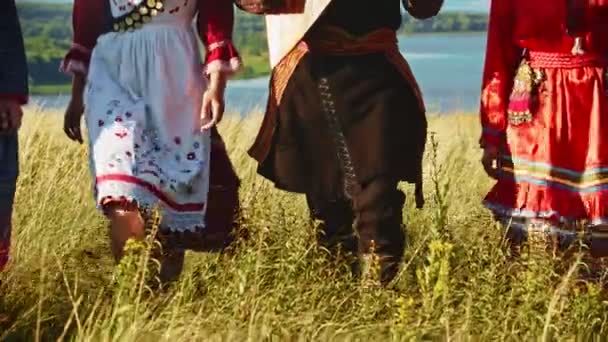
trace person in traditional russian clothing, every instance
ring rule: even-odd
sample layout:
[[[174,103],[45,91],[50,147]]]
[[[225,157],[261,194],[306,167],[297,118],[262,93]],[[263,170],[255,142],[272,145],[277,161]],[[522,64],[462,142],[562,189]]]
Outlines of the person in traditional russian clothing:
[[[221,120],[224,109],[224,91],[228,77],[239,69],[241,60],[231,41],[235,6],[228,0],[75,0],[73,10],[74,42],[62,65],[62,69],[73,76],[72,97],[65,115],[65,131],[69,138],[82,143],[80,121],[84,112],[87,129],[91,172],[94,178],[94,192],[96,204],[110,220],[112,251],[117,261],[122,257],[126,240],[144,238],[144,213],[154,210],[160,210],[160,237],[164,244],[160,280],[172,280],[181,272],[185,247],[197,250],[222,249],[228,241],[238,203],[238,181],[215,125]],[[202,63],[197,40],[197,32],[206,49],[206,57]],[[197,15],[197,26],[192,25]]]
[[[28,102],[28,72],[23,39],[14,0],[5,0],[0,3],[0,272],[4,269],[9,259],[9,252],[11,241],[11,218],[18,174],[18,131],[21,125],[22,113],[21,106]]]
[[[583,242],[589,247],[592,256],[606,256],[608,252],[607,236],[608,220],[608,146],[600,136],[608,130],[608,0],[492,0],[481,104],[483,164],[488,174],[498,180],[485,199],[485,204],[507,228],[506,236],[517,253],[525,240],[550,242],[549,248],[555,251],[566,249],[576,241]]]
[[[388,284],[396,275],[404,252],[405,238],[402,217],[405,195],[397,186],[401,180],[417,184],[416,194],[418,206],[422,206],[422,162],[427,130],[424,104],[420,90],[410,69],[398,49],[396,31],[402,23],[401,0],[390,0],[373,3],[357,0],[291,1],[237,1],[237,6],[254,13],[266,14],[272,70],[268,106],[260,131],[249,153],[259,164],[258,172],[281,189],[306,195],[312,216],[320,221],[319,242],[330,250],[341,248],[359,257],[353,268],[355,273]],[[403,1],[407,12],[418,18],[428,18],[438,14],[443,0]],[[380,272],[368,272],[375,268]]]

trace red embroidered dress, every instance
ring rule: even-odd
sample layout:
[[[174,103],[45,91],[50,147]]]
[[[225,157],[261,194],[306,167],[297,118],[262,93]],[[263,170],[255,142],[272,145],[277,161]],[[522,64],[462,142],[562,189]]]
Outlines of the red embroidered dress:
[[[161,227],[176,232],[195,232],[205,228],[205,215],[209,190],[210,132],[200,132],[202,96],[207,86],[207,74],[215,71],[233,73],[240,67],[240,59],[231,42],[233,23],[233,3],[229,0],[76,0],[74,4],[74,43],[61,68],[68,73],[87,73],[87,83],[84,98],[91,170],[95,180],[95,194],[97,205],[101,207],[110,201],[127,200],[142,206],[160,206],[162,218]],[[196,15],[199,35],[207,50],[205,62],[201,63],[195,29],[192,24]]]
[[[501,151],[499,180],[486,197],[485,204],[500,217],[539,220],[574,236],[574,223],[580,223],[596,232],[599,225],[608,224],[608,144],[602,137],[608,130],[607,66],[608,62],[608,0],[570,0],[570,7],[567,1],[549,0],[492,0],[489,33],[481,103],[482,145],[498,147]],[[575,30],[569,29],[568,24],[574,15],[579,23]],[[522,57],[526,64],[519,68]]]

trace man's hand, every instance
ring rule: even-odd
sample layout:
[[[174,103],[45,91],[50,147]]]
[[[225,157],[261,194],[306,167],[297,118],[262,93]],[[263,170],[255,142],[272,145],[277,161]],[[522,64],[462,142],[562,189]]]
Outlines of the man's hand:
[[[15,100],[5,99],[0,99],[0,132],[5,132],[14,131],[18,130],[21,126],[23,113],[21,106],[19,102]]]
[[[201,117],[201,124],[202,122],[201,130],[209,130],[221,121],[223,117],[225,107],[224,98],[224,93],[226,85],[226,77],[224,73],[217,72],[210,75],[210,81],[208,89],[205,92],[203,96],[203,101]]]
[[[494,146],[489,146],[484,148],[482,157],[481,161],[485,171],[490,177],[494,179],[498,179],[498,175],[500,170],[499,159],[499,153],[498,149]]]

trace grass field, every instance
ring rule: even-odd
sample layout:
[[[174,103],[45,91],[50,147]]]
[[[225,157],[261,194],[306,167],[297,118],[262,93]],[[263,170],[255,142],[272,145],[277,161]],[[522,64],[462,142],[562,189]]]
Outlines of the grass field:
[[[314,242],[314,231],[301,196],[279,192],[255,174],[254,163],[245,155],[259,123],[259,115],[243,121],[227,120],[220,126],[242,181],[241,197],[244,209],[241,228],[249,231],[250,238],[237,244],[231,255],[189,254],[185,271],[179,283],[165,292],[150,294],[137,280],[143,270],[132,257],[116,269],[110,255],[105,221],[93,207],[85,147],[70,143],[62,134],[59,114],[30,109],[21,136],[22,171],[16,203],[13,260],[7,272],[0,276],[0,340],[147,341],[279,341],[484,340],[586,340],[608,331],[608,312],[600,281],[585,282],[577,275],[585,266],[575,261],[559,261],[532,255],[518,261],[510,261],[501,248],[501,234],[480,202],[490,183],[479,166],[478,127],[476,116],[458,115],[431,119],[434,142],[429,143],[426,167],[426,209],[415,210],[411,195],[405,213],[409,239],[404,266],[394,285],[385,289],[365,286],[351,278],[344,265],[334,265]]]

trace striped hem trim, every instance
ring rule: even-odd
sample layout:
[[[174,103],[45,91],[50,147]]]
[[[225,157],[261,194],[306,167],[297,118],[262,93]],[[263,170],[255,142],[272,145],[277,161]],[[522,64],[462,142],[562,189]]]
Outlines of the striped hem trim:
[[[498,215],[507,217],[528,219],[549,220],[561,224],[572,225],[578,222],[583,224],[586,227],[592,227],[608,225],[608,217],[601,217],[590,220],[588,219],[567,217],[560,214],[556,211],[536,211],[524,209],[512,208],[485,200],[483,204],[486,208]]]
[[[575,229],[569,230],[563,227],[545,222],[540,221],[522,222],[513,221],[506,218],[499,220],[499,221],[503,227],[512,230],[518,230],[527,233],[551,235],[564,237],[570,239],[579,239],[583,240],[588,239],[608,239],[608,231],[602,230],[594,230],[595,226],[588,226],[578,230]]]
[[[507,156],[502,156],[501,158],[503,165],[501,165],[502,177],[514,177],[516,182],[526,182],[538,185],[556,188],[581,193],[590,193],[602,191],[608,189],[608,167],[598,167],[589,169],[582,172],[572,170],[560,167],[556,167],[546,163],[528,161],[524,159]]]
[[[558,226],[539,222],[515,222],[508,219],[504,219],[499,221],[503,227],[510,230],[517,230],[526,234],[538,234],[560,236],[568,239],[572,241],[577,239],[581,240],[608,239],[608,232],[600,230],[593,230],[593,227],[588,227],[582,230],[568,230]]]
[[[589,174],[608,173],[608,167],[596,167],[588,169],[582,172],[576,171],[569,169],[552,165],[547,163],[530,161],[525,159],[510,156],[506,155],[502,155],[501,159],[512,163],[532,166],[545,169],[552,170],[562,173],[567,174],[574,176],[583,176]]]
[[[608,190],[608,179],[594,183],[580,184],[560,179],[552,178],[549,176],[538,175],[521,170],[514,171],[513,169],[502,167],[503,174],[499,177],[504,178],[512,178],[517,183],[528,183],[540,186],[548,187],[582,194],[587,194],[600,192]]]

